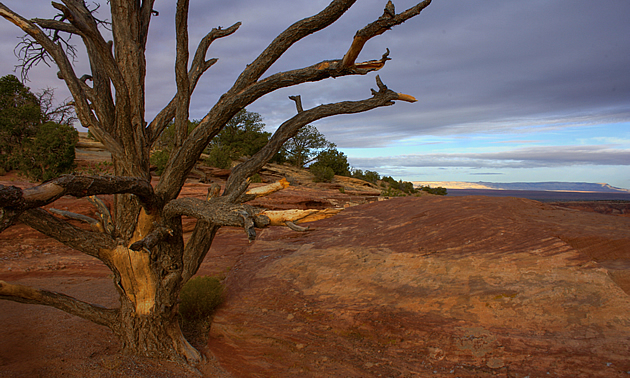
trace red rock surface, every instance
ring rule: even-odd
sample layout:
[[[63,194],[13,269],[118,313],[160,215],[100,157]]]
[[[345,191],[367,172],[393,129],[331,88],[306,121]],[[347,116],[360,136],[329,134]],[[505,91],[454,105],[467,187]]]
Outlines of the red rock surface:
[[[222,228],[199,273],[225,275],[228,288],[227,301],[216,314],[206,347],[197,345],[219,361],[220,367],[212,360],[199,367],[204,376],[265,377],[487,377],[628,377],[630,345],[630,218],[559,208],[529,200],[509,198],[424,196],[419,198],[402,198],[351,207],[331,219],[310,223],[312,231],[301,233],[275,227],[259,231],[258,239],[250,244],[241,229]],[[169,363],[119,356],[117,342],[108,330],[51,308],[0,301],[0,377],[183,377],[195,375]],[[71,250],[23,226],[15,226],[0,234],[0,279],[59,291],[108,306],[117,304],[107,269],[99,261]],[[342,206],[356,197],[322,187],[309,189],[295,188],[272,195],[266,205],[280,206],[284,201],[305,204],[309,201]],[[87,202],[64,197],[54,206],[88,214],[94,211]],[[181,195],[204,197],[208,185],[189,183]]]
[[[523,199],[471,197],[455,198],[425,197],[393,200],[350,208],[334,218],[313,223],[314,231],[302,235],[278,228],[266,230],[231,270],[227,280],[231,297],[217,314],[213,324],[209,346],[222,365],[235,376],[330,377],[422,377],[426,376],[465,377],[501,376],[518,377],[621,377],[629,375],[630,323],[630,302],[627,282],[615,280],[614,272],[626,272],[630,265],[630,222],[624,218],[567,210]]]

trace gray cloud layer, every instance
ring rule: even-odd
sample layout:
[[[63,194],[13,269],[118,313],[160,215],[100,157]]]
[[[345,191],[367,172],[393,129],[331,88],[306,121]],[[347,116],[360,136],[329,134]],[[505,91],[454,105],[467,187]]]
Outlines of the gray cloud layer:
[[[496,169],[507,168],[528,168],[555,167],[579,165],[595,165],[630,166],[630,150],[614,149],[607,146],[562,146],[553,148],[545,147],[522,148],[501,152],[477,153],[453,153],[391,156],[391,157],[357,158],[351,159],[351,163],[355,166],[377,171],[381,168],[392,167],[411,167],[415,168],[440,167],[492,168]]]
[[[630,23],[630,2],[621,0],[598,2],[579,0],[498,1],[436,0],[419,16],[368,43],[359,59],[376,59],[389,47],[392,59],[380,73],[385,83],[394,90],[413,95],[420,100],[415,104],[401,104],[360,115],[336,117],[317,123],[317,127],[341,147],[378,147],[403,138],[421,135],[442,135],[512,130],[517,127],[578,122],[588,123],[630,121]],[[233,37],[215,42],[208,55],[221,58],[200,83],[192,103],[191,116],[199,119],[230,85],[242,69],[282,30],[296,20],[316,13],[327,5],[328,1],[297,2],[292,0],[211,2],[192,0],[191,4],[190,29],[191,46],[213,27],[243,21],[243,26]],[[385,0],[364,0],[359,2],[335,25],[298,43],[272,67],[269,73],[309,65],[322,60],[343,57],[355,31],[381,15]],[[271,129],[295,113],[295,108],[286,96],[301,93],[306,107],[330,102],[368,97],[375,84],[373,75],[332,80],[283,90],[267,96],[249,108],[262,114]],[[157,1],[155,6],[161,16],[153,18],[148,53],[147,106],[149,117],[167,103],[175,91],[173,67],[174,58],[173,3]],[[9,73],[16,61],[11,55],[17,32],[14,26],[3,20],[0,24],[3,74]],[[23,13],[25,17],[49,17],[55,13],[48,1],[10,1],[7,5]],[[61,85],[54,77],[55,70],[39,67],[31,76],[33,89]],[[415,4],[409,0],[395,1],[398,11]],[[84,58],[77,63],[87,72]]]

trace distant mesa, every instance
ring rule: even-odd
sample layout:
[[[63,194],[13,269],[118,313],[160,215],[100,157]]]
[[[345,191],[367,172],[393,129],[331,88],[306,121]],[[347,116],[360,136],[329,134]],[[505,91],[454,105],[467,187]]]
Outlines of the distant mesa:
[[[413,181],[415,187],[423,186],[440,187],[448,189],[470,189],[493,190],[516,190],[541,191],[585,192],[602,193],[630,193],[630,189],[618,188],[605,183],[564,182],[527,182],[505,183],[479,182],[438,181]]]

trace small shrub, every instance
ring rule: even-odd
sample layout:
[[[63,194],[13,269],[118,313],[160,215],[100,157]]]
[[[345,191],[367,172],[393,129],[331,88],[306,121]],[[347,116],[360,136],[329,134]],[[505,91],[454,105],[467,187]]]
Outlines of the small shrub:
[[[312,165],[309,170],[315,176],[314,181],[317,182],[325,182],[330,183],[334,179],[335,173],[333,169],[327,166],[317,165]]]
[[[436,195],[447,195],[447,189],[442,187],[432,188],[429,186],[421,186],[420,189],[422,191],[428,192],[428,193]]]
[[[165,168],[169,158],[169,152],[166,150],[160,150],[153,152],[150,158],[150,164],[157,166],[155,173],[158,177],[162,174]]]
[[[39,126],[34,137],[23,142],[23,152],[16,157],[19,169],[21,173],[33,180],[40,181],[46,181],[57,177],[62,174],[71,172],[75,167],[75,146],[78,140],[78,133],[72,126],[59,124],[51,122],[47,122]]]
[[[261,176],[257,173],[250,177],[250,182],[253,183],[261,183],[263,182]]]
[[[181,302],[179,308],[180,315],[185,322],[195,322],[200,321],[212,315],[215,310],[223,301],[223,293],[224,287],[218,277],[204,276],[199,276],[191,279],[184,285],[180,293]]]
[[[228,169],[231,167],[232,161],[238,158],[229,147],[225,146],[214,146],[208,150],[208,157],[204,161],[205,165],[214,167],[222,169]]]

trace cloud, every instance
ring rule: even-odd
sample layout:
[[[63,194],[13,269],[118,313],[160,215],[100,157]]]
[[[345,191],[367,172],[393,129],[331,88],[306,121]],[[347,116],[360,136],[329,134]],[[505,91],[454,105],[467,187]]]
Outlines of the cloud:
[[[481,153],[451,153],[414,155],[416,154],[385,157],[363,158],[348,158],[350,164],[359,168],[376,170],[389,167],[421,168],[432,167],[454,167],[479,169],[484,168],[528,168],[557,167],[583,165],[610,166],[630,166],[630,149],[616,149],[605,146],[554,146],[552,147],[537,147],[523,148],[506,151]]]
[[[414,95],[419,101],[414,104],[401,103],[362,114],[329,118],[316,123],[317,128],[340,147],[382,147],[404,139],[427,135],[449,135],[487,133],[509,133],[603,123],[630,121],[630,55],[629,1],[599,2],[596,7],[588,0],[548,0],[489,2],[472,2],[468,0],[452,0],[433,3],[417,17],[368,42],[359,60],[377,59],[388,47],[392,58],[379,73],[385,84],[395,91]],[[289,0],[212,2],[192,0],[189,20],[191,51],[195,49],[197,41],[214,27],[244,22],[238,32],[213,44],[207,56],[220,58],[200,81],[191,104],[191,118],[201,118],[230,86],[244,67],[253,60],[276,35],[297,20],[317,13],[329,4],[329,0],[316,0],[304,3]],[[381,15],[385,0],[367,0],[356,3],[336,24],[297,43],[274,64],[267,74],[305,66],[327,59],[340,59],[349,46],[356,31]],[[325,103],[371,97],[370,88],[375,88],[374,73],[367,76],[347,77],[306,84],[269,94],[247,108],[261,114],[271,130],[296,113],[288,95],[301,94],[306,108]],[[161,15],[152,19],[147,52],[147,120],[151,119],[174,95],[174,5],[155,4]],[[13,24],[0,20],[0,65],[4,74],[10,73],[17,61],[11,53],[19,33]],[[47,2],[16,2],[10,6],[28,18],[53,16],[56,12]],[[30,86],[36,90],[50,86],[62,88],[54,68],[39,67],[32,73]],[[415,4],[416,0],[397,0],[396,9],[400,11]],[[87,72],[87,61],[81,57],[77,72]],[[105,1],[99,15],[107,19]]]

